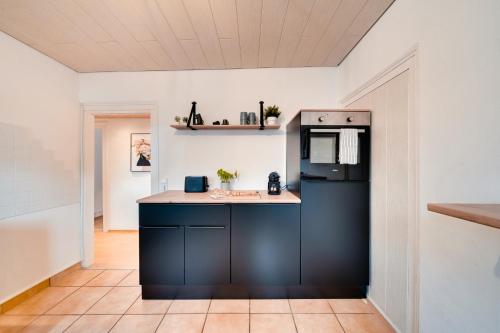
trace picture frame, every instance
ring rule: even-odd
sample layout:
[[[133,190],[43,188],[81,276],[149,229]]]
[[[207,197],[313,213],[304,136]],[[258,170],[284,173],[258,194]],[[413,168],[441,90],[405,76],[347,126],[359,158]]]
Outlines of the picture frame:
[[[151,133],[131,133],[130,138],[130,172],[151,172]]]

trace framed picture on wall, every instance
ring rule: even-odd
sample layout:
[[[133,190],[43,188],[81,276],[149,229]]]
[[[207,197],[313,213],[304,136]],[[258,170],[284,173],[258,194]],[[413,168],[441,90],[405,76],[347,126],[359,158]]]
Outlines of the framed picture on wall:
[[[131,133],[130,153],[131,159],[131,167],[130,165],[131,172],[151,172],[151,133]]]

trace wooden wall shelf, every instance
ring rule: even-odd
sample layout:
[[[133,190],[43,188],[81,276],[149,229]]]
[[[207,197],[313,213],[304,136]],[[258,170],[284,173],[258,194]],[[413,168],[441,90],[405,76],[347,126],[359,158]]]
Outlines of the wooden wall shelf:
[[[495,228],[500,229],[500,204],[473,204],[433,203],[427,203],[428,210],[437,213],[480,224],[486,225]]]
[[[191,127],[198,130],[258,130],[260,126],[261,125],[192,125]],[[192,130],[185,125],[177,125],[174,124],[169,126],[171,127],[178,130]],[[266,125],[264,128],[265,130],[272,129],[279,129],[281,125]]]

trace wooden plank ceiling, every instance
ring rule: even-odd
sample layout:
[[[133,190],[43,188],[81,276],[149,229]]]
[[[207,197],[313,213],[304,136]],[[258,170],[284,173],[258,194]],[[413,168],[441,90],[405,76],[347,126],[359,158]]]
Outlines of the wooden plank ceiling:
[[[79,72],[167,70],[283,67],[306,67],[337,66],[390,5],[395,0],[0,0],[0,30]]]

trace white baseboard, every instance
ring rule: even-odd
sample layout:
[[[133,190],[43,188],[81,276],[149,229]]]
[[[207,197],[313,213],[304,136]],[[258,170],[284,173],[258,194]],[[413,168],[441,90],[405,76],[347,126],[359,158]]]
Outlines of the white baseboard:
[[[375,302],[369,295],[367,298],[375,307],[384,318],[391,326],[397,333],[401,333],[401,332],[394,324],[386,314]]]

